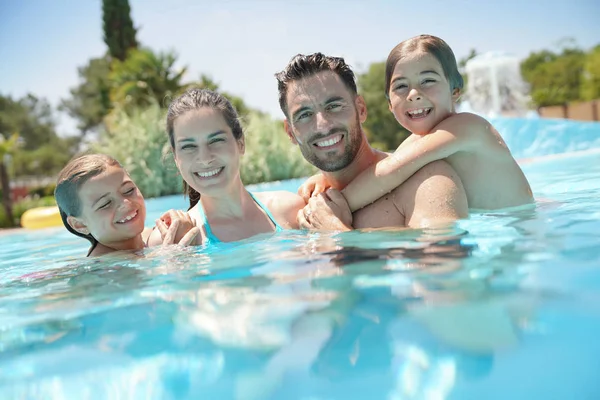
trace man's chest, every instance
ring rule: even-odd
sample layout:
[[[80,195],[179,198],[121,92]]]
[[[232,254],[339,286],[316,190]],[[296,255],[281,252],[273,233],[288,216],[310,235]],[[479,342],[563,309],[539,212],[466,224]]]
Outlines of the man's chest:
[[[353,225],[354,229],[376,228],[391,227],[405,227],[405,217],[398,209],[394,203],[392,193],[390,193],[377,200],[377,201],[353,213]]]

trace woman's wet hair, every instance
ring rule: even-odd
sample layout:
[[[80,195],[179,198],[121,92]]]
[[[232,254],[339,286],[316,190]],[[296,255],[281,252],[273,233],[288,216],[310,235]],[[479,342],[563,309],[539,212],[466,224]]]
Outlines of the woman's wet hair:
[[[68,231],[75,235],[83,238],[89,241],[91,245],[88,256],[98,244],[98,242],[91,233],[85,234],[78,232],[70,226],[67,219],[69,216],[80,217],[82,210],[82,204],[79,195],[79,191],[82,185],[94,177],[106,171],[109,166],[122,166],[117,160],[105,154],[90,154],[81,156],[70,161],[61,171],[58,176],[54,194],[63,224]]]
[[[166,125],[166,129],[173,154],[176,155],[176,150],[174,134],[174,127],[176,119],[190,112],[205,108],[209,108],[220,112],[232,132],[235,139],[239,140],[243,139],[243,132],[238,113],[231,103],[226,97],[219,93],[208,89],[198,88],[193,88],[188,90],[171,102],[168,109]],[[184,194],[189,197],[190,205],[190,209],[196,205],[200,199],[200,194],[183,180]]]

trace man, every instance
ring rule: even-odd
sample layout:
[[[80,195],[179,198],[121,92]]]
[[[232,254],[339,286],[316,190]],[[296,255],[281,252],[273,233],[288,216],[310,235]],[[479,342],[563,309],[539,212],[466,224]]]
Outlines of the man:
[[[297,55],[288,64],[285,69],[277,74],[280,106],[285,115],[285,129],[292,142],[298,145],[305,159],[322,171],[332,188],[326,192],[311,198],[306,207],[297,214],[301,228],[348,230],[356,228],[410,227],[414,228],[435,225],[466,217],[468,213],[466,194],[458,175],[446,161],[436,161],[427,165],[390,193],[383,193],[377,201],[351,214],[343,195],[339,191],[355,178],[360,172],[389,155],[371,148],[361,127],[368,116],[365,101],[357,92],[354,74],[343,58],[331,57],[316,53],[311,55]]]

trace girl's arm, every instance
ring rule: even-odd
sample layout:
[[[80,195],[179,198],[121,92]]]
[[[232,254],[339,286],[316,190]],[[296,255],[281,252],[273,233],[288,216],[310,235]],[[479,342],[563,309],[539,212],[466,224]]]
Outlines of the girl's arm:
[[[353,212],[373,202],[398,187],[424,166],[434,161],[443,159],[458,152],[469,152],[477,149],[482,135],[477,133],[481,128],[480,120],[473,124],[475,118],[486,121],[479,117],[471,114],[460,114],[448,118],[438,125],[432,133],[399,147],[393,154],[366,169],[341,191]]]

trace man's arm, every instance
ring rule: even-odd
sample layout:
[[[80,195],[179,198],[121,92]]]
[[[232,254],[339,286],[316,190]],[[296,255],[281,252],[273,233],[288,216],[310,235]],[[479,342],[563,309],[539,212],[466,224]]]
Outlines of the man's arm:
[[[407,227],[418,228],[443,224],[468,217],[468,206],[466,194],[461,180],[455,170],[445,161],[434,161],[425,166],[418,171],[401,186],[394,191],[394,202],[399,211],[404,215]]]

